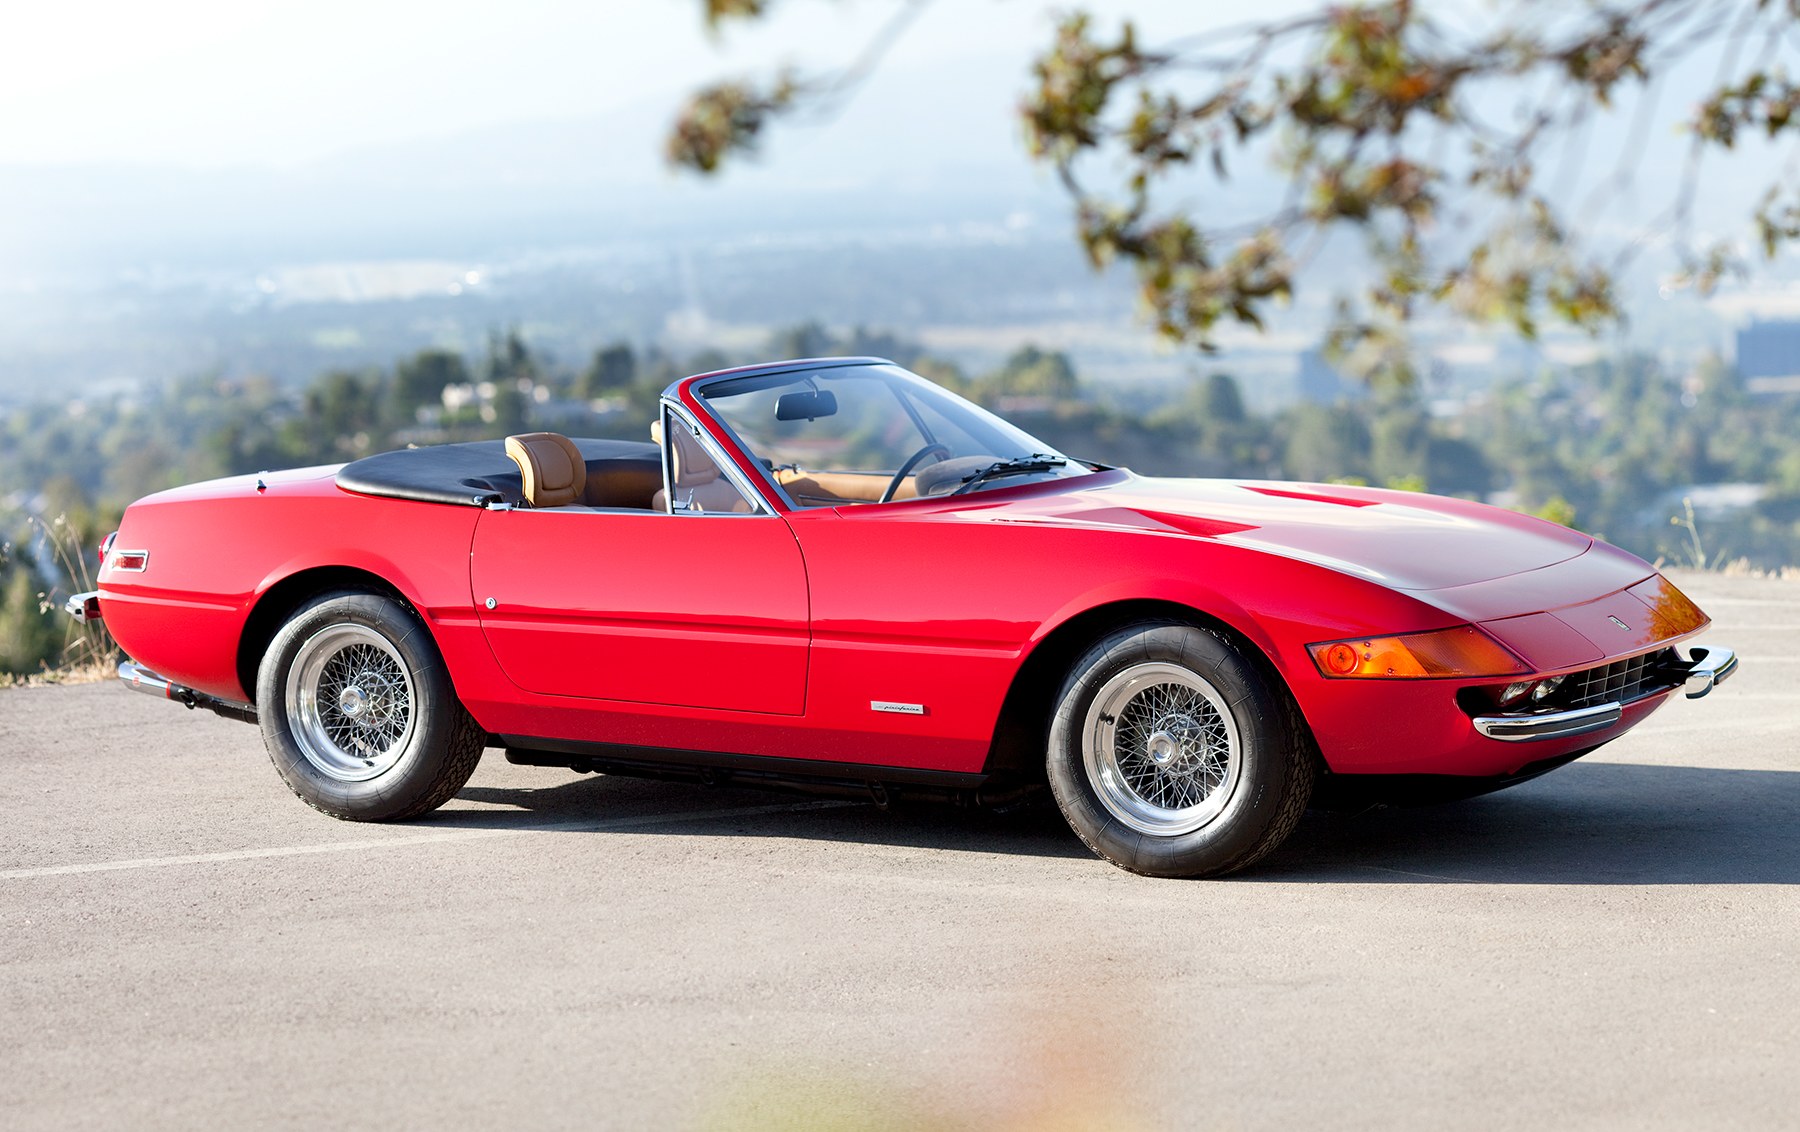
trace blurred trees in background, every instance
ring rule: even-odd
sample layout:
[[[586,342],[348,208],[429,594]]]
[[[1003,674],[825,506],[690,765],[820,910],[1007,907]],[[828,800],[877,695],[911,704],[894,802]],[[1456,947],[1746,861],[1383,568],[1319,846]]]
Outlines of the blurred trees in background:
[[[393,421],[413,420],[421,409],[428,409],[441,404],[443,391],[446,387],[470,384],[471,380],[464,358],[459,353],[438,349],[426,349],[400,362],[396,367],[390,393]]]
[[[1345,239],[1361,246],[1362,270],[1344,287],[1329,347],[1335,361],[1360,374],[1412,375],[1405,325],[1427,307],[1533,336],[1544,319],[1594,330],[1621,317],[1615,285],[1644,246],[1671,246],[1687,280],[1705,288],[1759,251],[1767,257],[1800,236],[1800,193],[1785,175],[1771,181],[1741,231],[1696,244],[1687,224],[1706,160],[1757,136],[1789,146],[1800,136],[1800,87],[1786,71],[1784,47],[1800,22],[1800,0],[1521,0],[1488,6],[1374,0],[1318,6],[1291,16],[1211,27],[1198,21],[1163,43],[1146,43],[1129,20],[1107,29],[1078,7],[1064,14],[1032,67],[1020,112],[1028,151],[1055,172],[1074,204],[1076,235],[1095,266],[1129,264],[1156,329],[1169,340],[1209,349],[1222,322],[1260,327],[1272,308],[1315,277],[1323,248]],[[710,176],[760,145],[777,119],[828,114],[844,104],[929,0],[902,0],[862,54],[838,69],[722,81],[695,92],[669,131],[665,152],[674,165]],[[1594,221],[1629,193],[1647,129],[1682,129],[1690,141],[1682,175],[1649,186],[1664,208],[1642,232],[1602,245],[1588,239]],[[1252,163],[1275,170],[1287,188],[1244,210],[1219,208],[1230,172]],[[699,0],[710,29],[763,20],[777,0]],[[1707,74],[1699,91],[1658,100],[1669,74]],[[1341,439],[1322,418],[1308,425],[1324,440]]]

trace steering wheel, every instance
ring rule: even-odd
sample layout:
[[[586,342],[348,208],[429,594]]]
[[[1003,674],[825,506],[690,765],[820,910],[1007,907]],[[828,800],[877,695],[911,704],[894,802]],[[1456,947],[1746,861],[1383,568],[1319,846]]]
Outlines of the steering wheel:
[[[942,459],[951,456],[951,450],[943,443],[930,443],[917,450],[905,460],[894,475],[877,501],[883,503],[891,501],[905,479],[919,463],[929,456],[936,454]]]

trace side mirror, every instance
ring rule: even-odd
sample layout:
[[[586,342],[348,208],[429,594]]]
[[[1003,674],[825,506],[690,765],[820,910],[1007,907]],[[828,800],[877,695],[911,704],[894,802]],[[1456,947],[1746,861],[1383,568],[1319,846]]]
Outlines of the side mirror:
[[[838,410],[835,394],[829,391],[815,391],[807,390],[783,394],[778,399],[775,412],[777,421],[811,420],[835,415]]]

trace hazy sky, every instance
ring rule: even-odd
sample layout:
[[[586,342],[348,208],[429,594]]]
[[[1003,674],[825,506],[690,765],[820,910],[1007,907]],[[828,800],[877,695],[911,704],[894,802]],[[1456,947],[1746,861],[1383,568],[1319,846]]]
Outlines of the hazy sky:
[[[511,122],[578,117],[634,105],[671,106],[677,94],[709,78],[792,59],[803,64],[843,61],[894,13],[897,0],[786,0],[767,27],[733,30],[715,42],[703,29],[699,0],[275,0],[87,0],[77,3],[12,5],[0,61],[0,163],[150,162],[205,166],[302,162],[332,153]],[[920,17],[876,81],[897,82],[909,71],[963,60],[1017,76],[1009,90],[1023,88],[1025,63],[1049,38],[1053,12],[1071,5],[1030,0],[939,0]],[[1083,6],[1110,20],[1128,11],[1153,38],[1239,22],[1247,8],[1229,0],[1084,0]],[[1282,0],[1255,8],[1259,19],[1298,4]]]

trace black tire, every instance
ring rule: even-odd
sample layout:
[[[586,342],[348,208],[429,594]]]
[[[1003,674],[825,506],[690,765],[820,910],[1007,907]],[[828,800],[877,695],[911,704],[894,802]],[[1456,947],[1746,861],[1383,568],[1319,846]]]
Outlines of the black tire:
[[[1139,622],[1114,631],[1084,652],[1063,684],[1050,731],[1047,770],[1052,793],[1071,828],[1095,854],[1127,870],[1151,876],[1220,876],[1251,865],[1289,837],[1306,808],[1318,770],[1310,735],[1290,696],[1226,635],[1177,622]]]
[[[272,640],[258,672],[257,698],[260,723],[270,757],[282,779],[305,803],[336,818],[360,821],[393,821],[419,816],[444,804],[469,780],[485,746],[486,735],[458,701],[441,656],[428,631],[413,612],[392,599],[371,593],[339,591],[320,595],[298,608]]]

